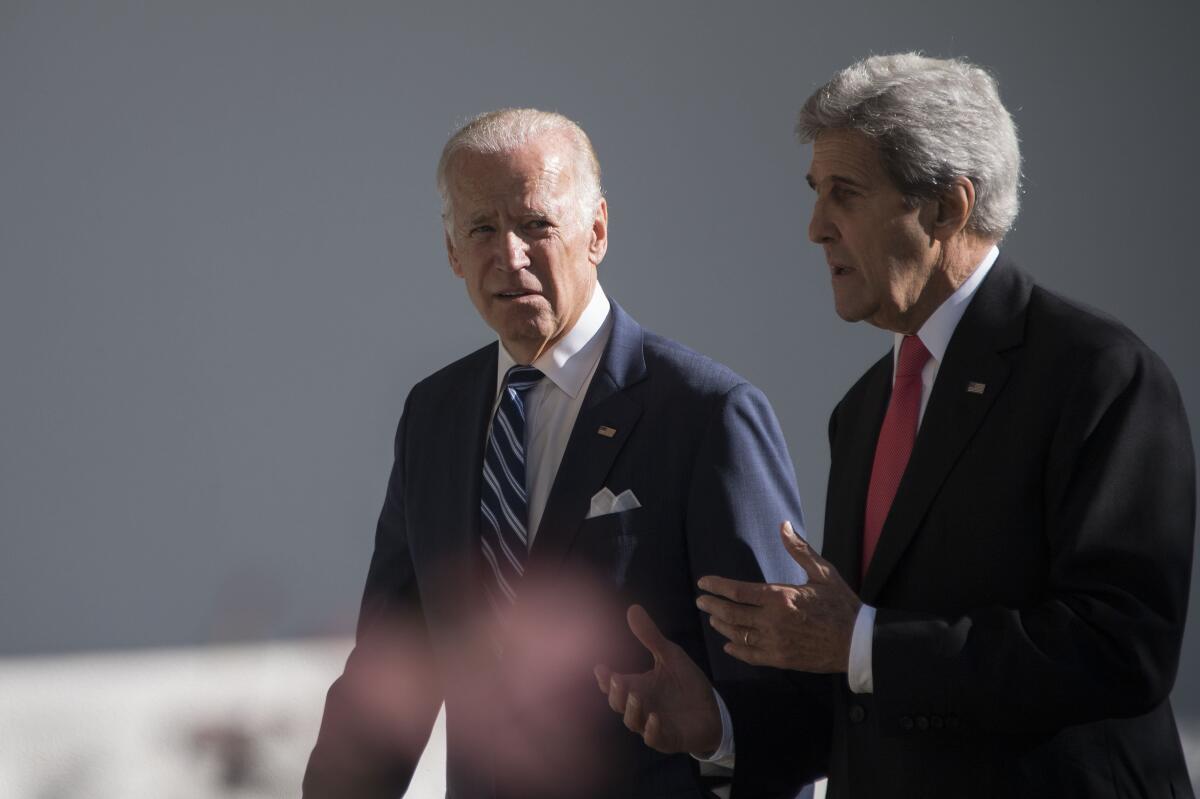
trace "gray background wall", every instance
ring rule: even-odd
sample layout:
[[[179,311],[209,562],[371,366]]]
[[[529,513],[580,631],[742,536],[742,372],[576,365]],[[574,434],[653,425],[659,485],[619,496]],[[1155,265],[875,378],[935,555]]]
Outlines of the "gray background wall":
[[[1004,248],[1048,285],[1119,316],[1164,357],[1179,381],[1194,424],[1200,424],[1200,376],[1193,309],[1200,287],[1192,245],[1197,214],[1195,4],[1057,3],[1052,4],[611,2],[605,3],[46,3],[0,0],[0,655],[346,633],[352,624],[390,460],[390,439],[406,392],[416,379],[490,339],[446,264],[431,173],[441,145],[457,121],[479,111],[516,103],[557,109],[581,121],[599,148],[611,210],[611,246],[601,274],[606,290],[645,324],[730,364],[765,390],[783,421],[815,540],[820,537],[828,453],[823,431],[829,410],[855,377],[889,345],[885,333],[835,318],[821,251],[805,239],[811,199],[802,179],[810,156],[789,134],[800,102],[836,69],[867,53],[912,49],[971,58],[993,68],[1021,131],[1027,176],[1023,212]],[[1200,635],[1192,618],[1175,699],[1180,716],[1200,722]]]

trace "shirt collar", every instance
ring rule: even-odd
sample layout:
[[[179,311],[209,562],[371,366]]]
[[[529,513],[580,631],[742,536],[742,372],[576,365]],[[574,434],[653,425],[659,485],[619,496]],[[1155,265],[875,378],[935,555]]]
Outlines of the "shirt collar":
[[[979,265],[963,284],[935,310],[918,331],[917,336],[929,352],[933,360],[939,363],[943,360],[951,338],[959,322],[975,293],[997,258],[999,253],[997,246],[992,246]],[[894,368],[904,334],[894,333],[893,362]]]
[[[535,360],[532,365],[537,368],[562,391],[574,399],[578,395],[599,360],[611,329],[611,304],[597,281],[588,304],[571,330],[554,345]],[[499,341],[496,392],[500,392],[506,372],[517,362]]]

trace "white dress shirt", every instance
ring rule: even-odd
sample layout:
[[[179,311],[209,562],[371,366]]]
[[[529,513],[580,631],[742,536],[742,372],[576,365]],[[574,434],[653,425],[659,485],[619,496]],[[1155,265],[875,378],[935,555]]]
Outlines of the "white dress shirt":
[[[918,424],[919,429],[937,373],[958,323],[978,288],[998,256],[998,248],[993,246],[973,273],[951,296],[940,305],[918,331],[917,335],[931,355],[922,370],[922,390]],[[873,692],[872,650],[873,632],[876,608],[863,604],[857,617],[852,635],[847,675],[851,691],[861,694]],[[707,760],[733,767],[735,750],[730,716],[722,698],[716,694],[722,725],[722,740],[719,749]],[[893,344],[893,380],[903,334],[896,333]]]
[[[532,545],[552,486],[585,395],[611,333],[611,305],[598,282],[588,304],[571,330],[532,363],[546,376],[525,396],[526,434],[526,474],[528,542]],[[506,373],[517,362],[500,341],[497,368],[496,395],[492,410],[494,416]]]

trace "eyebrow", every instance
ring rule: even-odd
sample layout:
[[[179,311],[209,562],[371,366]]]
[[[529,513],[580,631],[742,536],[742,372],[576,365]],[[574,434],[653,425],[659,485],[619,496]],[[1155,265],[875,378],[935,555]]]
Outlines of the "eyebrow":
[[[480,212],[482,213],[477,213],[466,218],[467,223],[472,226],[491,221],[495,215],[487,212]]]
[[[849,177],[834,174],[828,178],[832,183],[846,185],[859,190],[866,190],[868,187],[864,184]],[[816,184],[810,172],[806,176],[806,180],[809,186],[815,190]]]
[[[518,217],[523,218],[529,218],[550,219],[556,215],[553,210],[549,208],[542,208],[531,206],[523,206],[518,213]],[[491,211],[482,211],[464,218],[469,225],[475,225],[494,222],[497,216],[495,212]]]

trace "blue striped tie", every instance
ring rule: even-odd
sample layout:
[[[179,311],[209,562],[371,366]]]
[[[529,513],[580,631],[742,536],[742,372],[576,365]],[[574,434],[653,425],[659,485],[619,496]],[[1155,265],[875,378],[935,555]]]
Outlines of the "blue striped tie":
[[[494,416],[486,445],[481,488],[481,549],[493,579],[486,582],[489,598],[498,611],[512,604],[515,599],[518,582],[523,573],[529,546],[525,456],[525,392],[537,385],[544,375],[532,366],[514,366],[507,372],[503,391]]]

